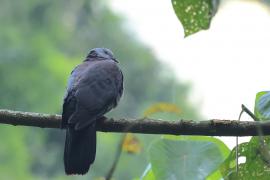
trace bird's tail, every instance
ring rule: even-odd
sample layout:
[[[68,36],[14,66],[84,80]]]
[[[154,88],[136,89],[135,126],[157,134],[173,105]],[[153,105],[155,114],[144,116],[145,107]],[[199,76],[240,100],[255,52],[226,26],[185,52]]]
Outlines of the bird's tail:
[[[96,153],[96,130],[95,123],[94,123],[80,130],[76,130],[73,128],[67,128],[64,155],[64,161],[65,171],[67,175],[76,174],[80,174],[82,175],[88,172],[90,165],[94,162]]]

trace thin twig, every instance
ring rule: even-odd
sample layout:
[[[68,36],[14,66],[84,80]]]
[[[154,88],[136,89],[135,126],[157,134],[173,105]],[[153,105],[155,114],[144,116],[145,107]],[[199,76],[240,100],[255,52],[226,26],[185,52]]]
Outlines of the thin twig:
[[[125,133],[124,135],[122,135],[119,143],[117,147],[116,154],[115,153],[115,158],[111,167],[106,175],[105,180],[111,180],[113,173],[114,173],[118,163],[119,162],[122,151],[123,142],[124,142],[126,135]]]
[[[236,136],[236,172],[238,176],[238,171],[239,167],[238,162],[238,136]],[[244,111],[243,109],[242,107],[242,109],[239,115],[238,120],[239,122],[241,118]],[[243,104],[242,106],[243,108]]]
[[[242,111],[246,112],[253,120],[258,122],[261,120],[257,118],[246,106],[242,104]],[[260,142],[262,143],[260,144],[264,144],[263,135],[262,128],[260,123],[258,123],[257,128],[257,130]]]
[[[243,103],[242,106],[241,106],[243,111],[247,113],[254,121],[261,121],[246,107]]]
[[[265,143],[264,138],[264,134],[262,128],[263,128],[261,124],[259,123],[257,126],[258,135],[260,143],[260,152],[262,155],[265,161],[269,164],[270,164],[270,157],[269,148]],[[253,118],[254,121],[260,121],[260,119],[255,116],[256,115],[252,113],[246,106],[242,104],[242,110],[246,112],[251,118]]]

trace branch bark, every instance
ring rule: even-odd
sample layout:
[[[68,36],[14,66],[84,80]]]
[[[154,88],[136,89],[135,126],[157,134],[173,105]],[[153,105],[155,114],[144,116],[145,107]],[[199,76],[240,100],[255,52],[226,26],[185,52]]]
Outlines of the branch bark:
[[[117,119],[108,118],[104,117],[97,121],[97,130],[104,132],[127,132],[147,134],[161,134],[184,135],[194,135],[217,136],[258,136],[258,127],[261,128],[263,135],[270,135],[270,121],[262,122],[247,121],[225,120],[214,119],[205,121],[182,120],[176,121],[164,121],[147,118],[137,119],[136,120],[130,119]],[[4,124],[28,126],[38,127],[45,128],[60,128],[61,122],[61,115],[52,115],[46,114],[25,112],[6,110],[0,110],[0,123]]]

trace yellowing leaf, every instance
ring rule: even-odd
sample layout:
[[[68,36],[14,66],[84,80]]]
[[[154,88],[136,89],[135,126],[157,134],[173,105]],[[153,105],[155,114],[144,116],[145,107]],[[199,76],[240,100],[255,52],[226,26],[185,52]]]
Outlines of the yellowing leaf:
[[[136,153],[140,153],[142,148],[142,146],[139,140],[135,135],[131,133],[127,133],[125,136],[122,146],[122,150],[126,152],[134,154]]]
[[[152,106],[145,110],[144,115],[145,117],[160,112],[165,112],[174,113],[178,115],[182,112],[181,111],[180,108],[173,104],[169,103],[157,103],[153,105]]]

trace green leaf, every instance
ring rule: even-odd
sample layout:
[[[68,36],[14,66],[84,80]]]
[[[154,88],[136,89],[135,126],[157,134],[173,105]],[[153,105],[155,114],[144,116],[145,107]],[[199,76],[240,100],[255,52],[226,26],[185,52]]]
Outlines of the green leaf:
[[[263,91],[256,94],[256,95],[254,111],[256,117],[261,120],[269,120],[270,118],[270,91]]]
[[[156,180],[152,170],[151,168],[151,164],[148,164],[148,165],[145,170],[141,178],[141,180]]]
[[[212,18],[216,12],[219,4],[219,0],[172,0],[172,4],[175,12],[177,16],[184,28],[185,36],[186,37],[199,31],[204,29],[208,29],[210,27],[210,23]]]
[[[198,136],[166,136],[153,143],[149,150],[150,160],[152,166],[152,170],[157,180],[177,179],[181,176],[181,179],[187,179],[191,180],[204,179],[212,172],[216,170],[223,161],[228,155],[230,151],[224,143],[215,138]]]
[[[222,175],[219,169],[218,169],[211,174],[207,176],[206,180],[218,180],[222,179]]]
[[[233,179],[244,180],[252,180],[257,179],[264,180],[268,180],[270,176],[270,172],[269,161],[269,151],[270,137],[261,137],[264,139],[264,143],[268,145],[263,147],[260,143],[260,141],[259,137],[252,137],[250,141],[239,145],[238,157],[245,157],[246,161],[243,163],[239,164],[238,175],[237,177],[236,168],[236,162],[235,158],[236,156],[236,152],[235,148],[233,149],[228,157],[220,167],[220,171],[221,171],[224,179],[227,180]]]

